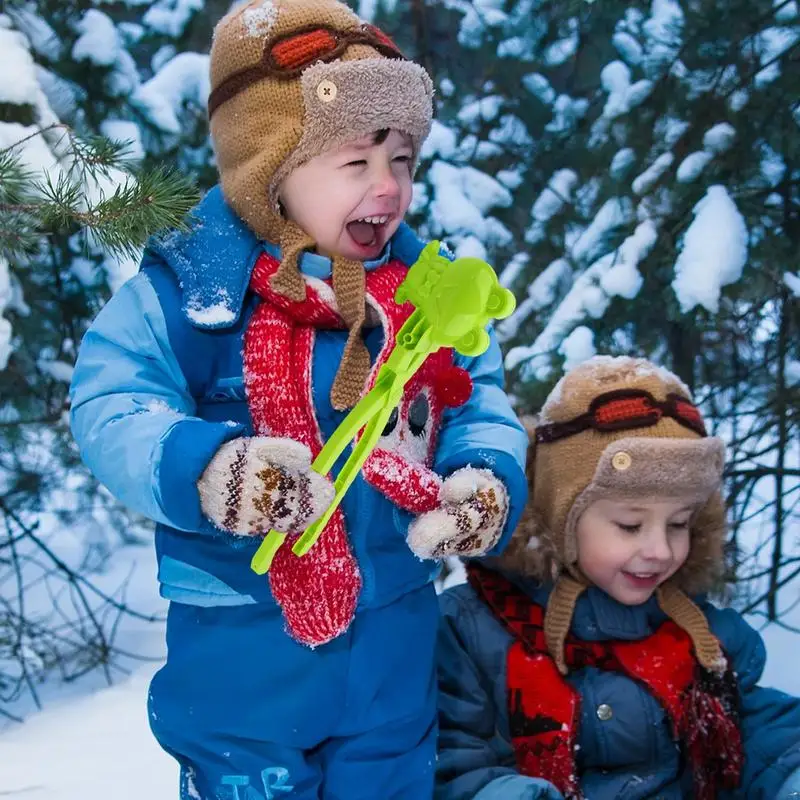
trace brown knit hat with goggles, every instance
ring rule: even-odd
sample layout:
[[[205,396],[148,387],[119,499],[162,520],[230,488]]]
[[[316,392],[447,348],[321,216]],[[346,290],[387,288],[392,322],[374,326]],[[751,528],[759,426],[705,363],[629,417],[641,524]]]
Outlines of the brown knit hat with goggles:
[[[282,264],[272,280],[273,288],[291,300],[303,301],[306,288],[297,264],[302,251],[315,248],[314,238],[282,215],[277,195],[282,182],[293,170],[326,151],[380,130],[395,129],[411,137],[414,164],[431,125],[433,88],[425,69],[405,59],[395,44],[377,28],[361,20],[345,4],[331,0],[251,0],[227,14],[216,27],[211,52],[210,130],[225,199],[259,237],[281,246]],[[339,313],[350,332],[345,352],[331,394],[335,408],[354,406],[362,393],[371,363],[359,332],[365,321],[365,280],[363,264],[334,256],[332,280]]]
[[[708,436],[701,416],[686,386],[673,374],[643,359],[595,357],[568,373],[551,392],[537,420],[527,425],[531,439],[527,470],[530,493],[529,504],[505,554],[499,560],[500,565],[516,573],[531,576],[543,582],[556,581],[545,615],[545,633],[550,652],[560,670],[565,673],[564,645],[578,597],[590,584],[577,565],[576,527],[581,514],[597,499],[610,496],[627,498],[678,497],[697,504],[699,509],[690,522],[691,540],[689,557],[679,571],[655,591],[661,609],[690,635],[700,664],[715,671],[723,665],[719,643],[709,630],[705,616],[686,594],[712,589],[720,577],[724,564],[725,510],[720,493],[725,449],[721,439]]]

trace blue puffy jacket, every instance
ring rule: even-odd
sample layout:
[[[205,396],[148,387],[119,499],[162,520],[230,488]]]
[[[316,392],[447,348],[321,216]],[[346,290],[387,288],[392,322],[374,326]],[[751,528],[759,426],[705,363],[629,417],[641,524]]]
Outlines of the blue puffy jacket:
[[[196,482],[222,442],[253,433],[243,384],[242,338],[257,299],[248,290],[252,267],[263,250],[276,254],[271,245],[257,239],[225,203],[219,188],[214,188],[196,208],[190,233],[174,233],[149,245],[140,272],[118,291],[101,311],[82,342],[71,388],[73,432],[87,466],[122,502],[157,522],[156,541],[162,595],[170,599],[197,605],[234,605],[272,601],[268,582],[251,571],[248,564],[258,542],[221,533],[202,515]],[[483,356],[456,360],[471,373],[475,391],[466,405],[445,412],[434,467],[443,476],[467,464],[491,469],[508,486],[511,503],[506,532],[496,549],[501,550],[525,503],[526,489],[523,468],[527,439],[502,390],[502,359],[495,338]],[[343,509],[364,582],[359,607],[379,607],[432,580],[437,565],[414,557],[404,541],[410,518],[359,477],[345,498]],[[323,331],[317,335],[312,367],[315,410],[324,437],[328,437],[345,415],[332,409],[328,394],[347,339],[345,331]],[[403,225],[390,243],[391,255],[410,265],[424,245]],[[304,273],[323,278],[330,276],[330,261],[307,253],[300,265]],[[383,343],[380,327],[366,334],[366,345],[375,356]]]
[[[440,599],[442,617],[438,652],[440,732],[436,800],[545,800],[562,797],[550,784],[517,774],[509,730],[506,688],[506,658],[512,637],[468,584],[446,591]],[[692,796],[692,779],[672,738],[665,712],[652,695],[624,675],[587,668],[571,672],[568,679],[581,695],[577,759],[583,793],[588,800],[674,800]],[[741,730],[745,754],[741,790],[718,795],[718,799],[774,800],[790,798],[790,776],[800,768],[800,701],[779,691],[758,686],[767,655],[761,638],[736,611],[700,602],[711,627],[732,660],[741,696]],[[593,586],[578,599],[571,632],[585,640],[634,640],[651,635],[666,618],[654,599],[639,607],[623,606]],[[507,575],[539,604],[546,605],[549,590]],[[599,705],[610,705],[612,714],[597,715]]]

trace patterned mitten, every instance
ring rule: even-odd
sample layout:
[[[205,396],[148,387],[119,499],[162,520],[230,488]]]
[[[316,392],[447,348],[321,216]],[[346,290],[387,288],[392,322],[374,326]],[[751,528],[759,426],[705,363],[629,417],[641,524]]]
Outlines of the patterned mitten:
[[[214,456],[197,483],[203,513],[218,527],[230,533],[242,535],[264,535],[272,528],[285,533],[302,531],[322,514],[333,499],[335,491],[332,483],[325,477],[311,470],[311,452],[307,447],[291,439],[257,436],[236,438],[222,445]]]
[[[410,549],[421,558],[436,559],[451,555],[474,556],[485,554],[496,544],[502,533],[508,513],[508,494],[504,485],[491,471],[465,467],[456,471],[443,482],[439,507],[416,518],[409,528],[407,540]]]

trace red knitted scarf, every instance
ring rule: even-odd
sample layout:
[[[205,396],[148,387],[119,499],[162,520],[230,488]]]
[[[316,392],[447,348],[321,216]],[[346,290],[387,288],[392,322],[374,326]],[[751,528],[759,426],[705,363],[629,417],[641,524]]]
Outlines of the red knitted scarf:
[[[729,665],[722,678],[703,669],[693,654],[690,637],[671,620],[663,623],[656,632],[643,640],[590,642],[568,636],[565,647],[567,664],[572,670],[587,667],[620,672],[644,686],[659,702],[668,715],[674,737],[680,743],[692,770],[696,800],[714,800],[719,789],[737,789],[744,760],[737,711],[737,684]],[[548,651],[543,631],[544,609],[501,575],[473,563],[467,571],[471,585],[515,639],[507,655],[507,681],[510,730],[519,773],[551,781],[566,798],[582,799],[575,756],[580,715],[580,695],[558,671]]]
[[[306,278],[306,300],[297,303],[273,292],[268,281],[278,268],[279,260],[262,253],[255,266],[249,287],[261,298],[250,319],[244,338],[244,375],[249,409],[256,435],[291,438],[308,446],[315,457],[324,445],[315,412],[312,391],[312,363],[316,329],[343,329],[345,324],[337,312],[330,281]],[[430,357],[407,387],[391,432],[387,432],[362,469],[363,478],[399,506],[416,514],[434,509],[438,504],[441,479],[431,469],[439,424],[444,406],[465,403],[472,386],[465,371],[453,366],[453,350],[441,350]],[[345,632],[353,618],[361,586],[360,570],[351,548],[342,510],[338,508],[313,548],[303,557],[294,556],[290,547],[299,532],[289,537],[276,555],[269,573],[272,593],[282,609],[290,634],[310,647],[322,644]],[[367,302],[384,327],[385,343],[370,374],[369,389],[394,345],[396,333],[413,309],[409,303],[399,307],[394,301],[395,292],[408,269],[396,260],[367,274],[366,286]],[[424,415],[424,430],[418,425]]]

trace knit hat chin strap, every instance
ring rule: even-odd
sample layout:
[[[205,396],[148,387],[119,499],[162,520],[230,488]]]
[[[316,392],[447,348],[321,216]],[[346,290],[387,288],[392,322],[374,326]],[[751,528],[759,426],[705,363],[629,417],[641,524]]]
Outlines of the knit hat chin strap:
[[[355,406],[360,399],[368,379],[371,366],[370,356],[362,337],[362,329],[366,318],[365,271],[363,263],[335,256],[332,267],[332,280],[334,292],[339,311],[348,328],[348,337],[343,354],[342,361],[335,377],[330,396],[333,407],[338,410],[344,410]]]
[[[717,638],[711,632],[706,617],[698,606],[679,588],[668,582],[656,589],[656,595],[659,606],[667,616],[688,634],[692,641],[697,659],[703,667],[713,673],[722,674],[726,668],[726,662]]]
[[[717,638],[711,633],[706,617],[698,606],[679,588],[667,582],[656,589],[657,602],[664,613],[690,636],[699,663],[706,669],[717,674],[725,673],[726,662]],[[547,605],[544,621],[544,633],[548,649],[560,673],[565,676],[568,672],[565,655],[565,645],[578,599],[589,585],[563,573],[557,579]]]
[[[341,362],[332,387],[330,397],[333,407],[340,411],[352,408],[360,399],[370,374],[371,360],[361,334],[366,316],[366,281],[364,265],[360,262],[334,256],[332,260],[332,281],[337,309],[348,329],[348,337]],[[280,242],[282,262],[270,281],[271,288],[291,301],[300,302],[306,300],[306,286],[299,269],[299,260],[304,250],[312,250],[316,244],[315,240],[293,221],[285,221]]]
[[[548,649],[560,673],[565,676],[568,672],[565,655],[565,643],[571,624],[578,598],[588,588],[586,584],[575,579],[565,574],[561,574],[556,581],[548,602],[544,619],[544,634]]]
[[[282,260],[278,269],[270,280],[270,285],[274,291],[295,302],[303,302],[306,298],[306,286],[301,274],[299,266],[299,260],[303,251],[312,249],[316,245],[315,240],[293,221],[286,221],[283,228],[279,244],[282,256]]]

